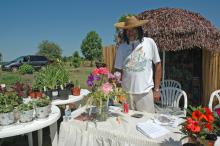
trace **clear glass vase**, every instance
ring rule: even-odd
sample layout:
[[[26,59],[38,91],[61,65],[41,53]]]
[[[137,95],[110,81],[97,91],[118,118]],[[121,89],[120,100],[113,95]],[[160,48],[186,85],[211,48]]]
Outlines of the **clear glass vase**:
[[[109,110],[108,105],[108,101],[103,101],[102,105],[101,105],[97,107],[98,109],[98,111],[96,117],[98,121],[106,121],[108,117]]]

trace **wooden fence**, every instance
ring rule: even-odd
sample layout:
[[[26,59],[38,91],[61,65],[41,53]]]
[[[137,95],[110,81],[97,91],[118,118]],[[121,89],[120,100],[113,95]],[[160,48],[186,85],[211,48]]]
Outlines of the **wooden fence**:
[[[116,51],[116,49],[115,45],[109,45],[111,46],[107,46],[103,48],[103,56],[104,62],[105,62],[107,66],[110,71],[113,71],[115,59]]]

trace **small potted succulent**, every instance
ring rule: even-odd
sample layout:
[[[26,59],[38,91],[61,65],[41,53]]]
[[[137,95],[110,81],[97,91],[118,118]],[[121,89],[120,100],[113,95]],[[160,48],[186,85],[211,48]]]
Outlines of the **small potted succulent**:
[[[34,111],[33,104],[32,102],[27,102],[29,103],[23,103],[18,106],[19,116],[19,121],[23,123],[32,121],[33,119],[33,115]]]
[[[11,124],[15,122],[15,118],[14,109],[13,105],[7,102],[6,100],[8,97],[6,95],[0,94],[0,125],[7,125]]]
[[[72,89],[72,95],[77,96],[81,95],[80,94],[81,89],[79,84],[78,80],[76,80],[75,85]]]
[[[39,118],[44,118],[48,117],[51,111],[51,100],[46,96],[41,97],[43,98],[38,99],[35,101],[34,102],[36,110],[36,117]]]

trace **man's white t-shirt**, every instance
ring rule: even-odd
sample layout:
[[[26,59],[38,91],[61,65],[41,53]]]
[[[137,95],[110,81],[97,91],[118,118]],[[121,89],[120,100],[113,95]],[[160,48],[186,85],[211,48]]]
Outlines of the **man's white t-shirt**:
[[[159,55],[157,46],[153,39],[145,37],[144,37],[142,41],[143,42],[136,41],[130,42],[130,44],[125,43],[120,45],[117,50],[116,58],[114,67],[118,69],[122,69],[123,71],[122,84],[123,89],[127,92],[131,94],[140,94],[149,92],[154,86],[153,77],[153,71],[152,62],[155,64],[161,61]]]

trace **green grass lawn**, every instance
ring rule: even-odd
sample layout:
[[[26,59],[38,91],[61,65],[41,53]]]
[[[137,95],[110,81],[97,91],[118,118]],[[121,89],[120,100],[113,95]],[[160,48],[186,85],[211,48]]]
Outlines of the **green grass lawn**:
[[[8,86],[9,86],[17,82],[18,81],[27,84],[33,84],[34,80],[34,74],[28,74],[24,75],[17,73],[19,72],[15,73],[6,71],[1,71],[0,69],[0,84],[4,83],[5,84]],[[69,67],[65,66],[65,67],[69,72],[70,76],[70,80],[74,82],[77,80],[79,81],[81,88],[87,88],[86,82],[87,78],[87,77],[91,71],[94,67],[81,67],[77,69],[73,68],[74,67]]]

